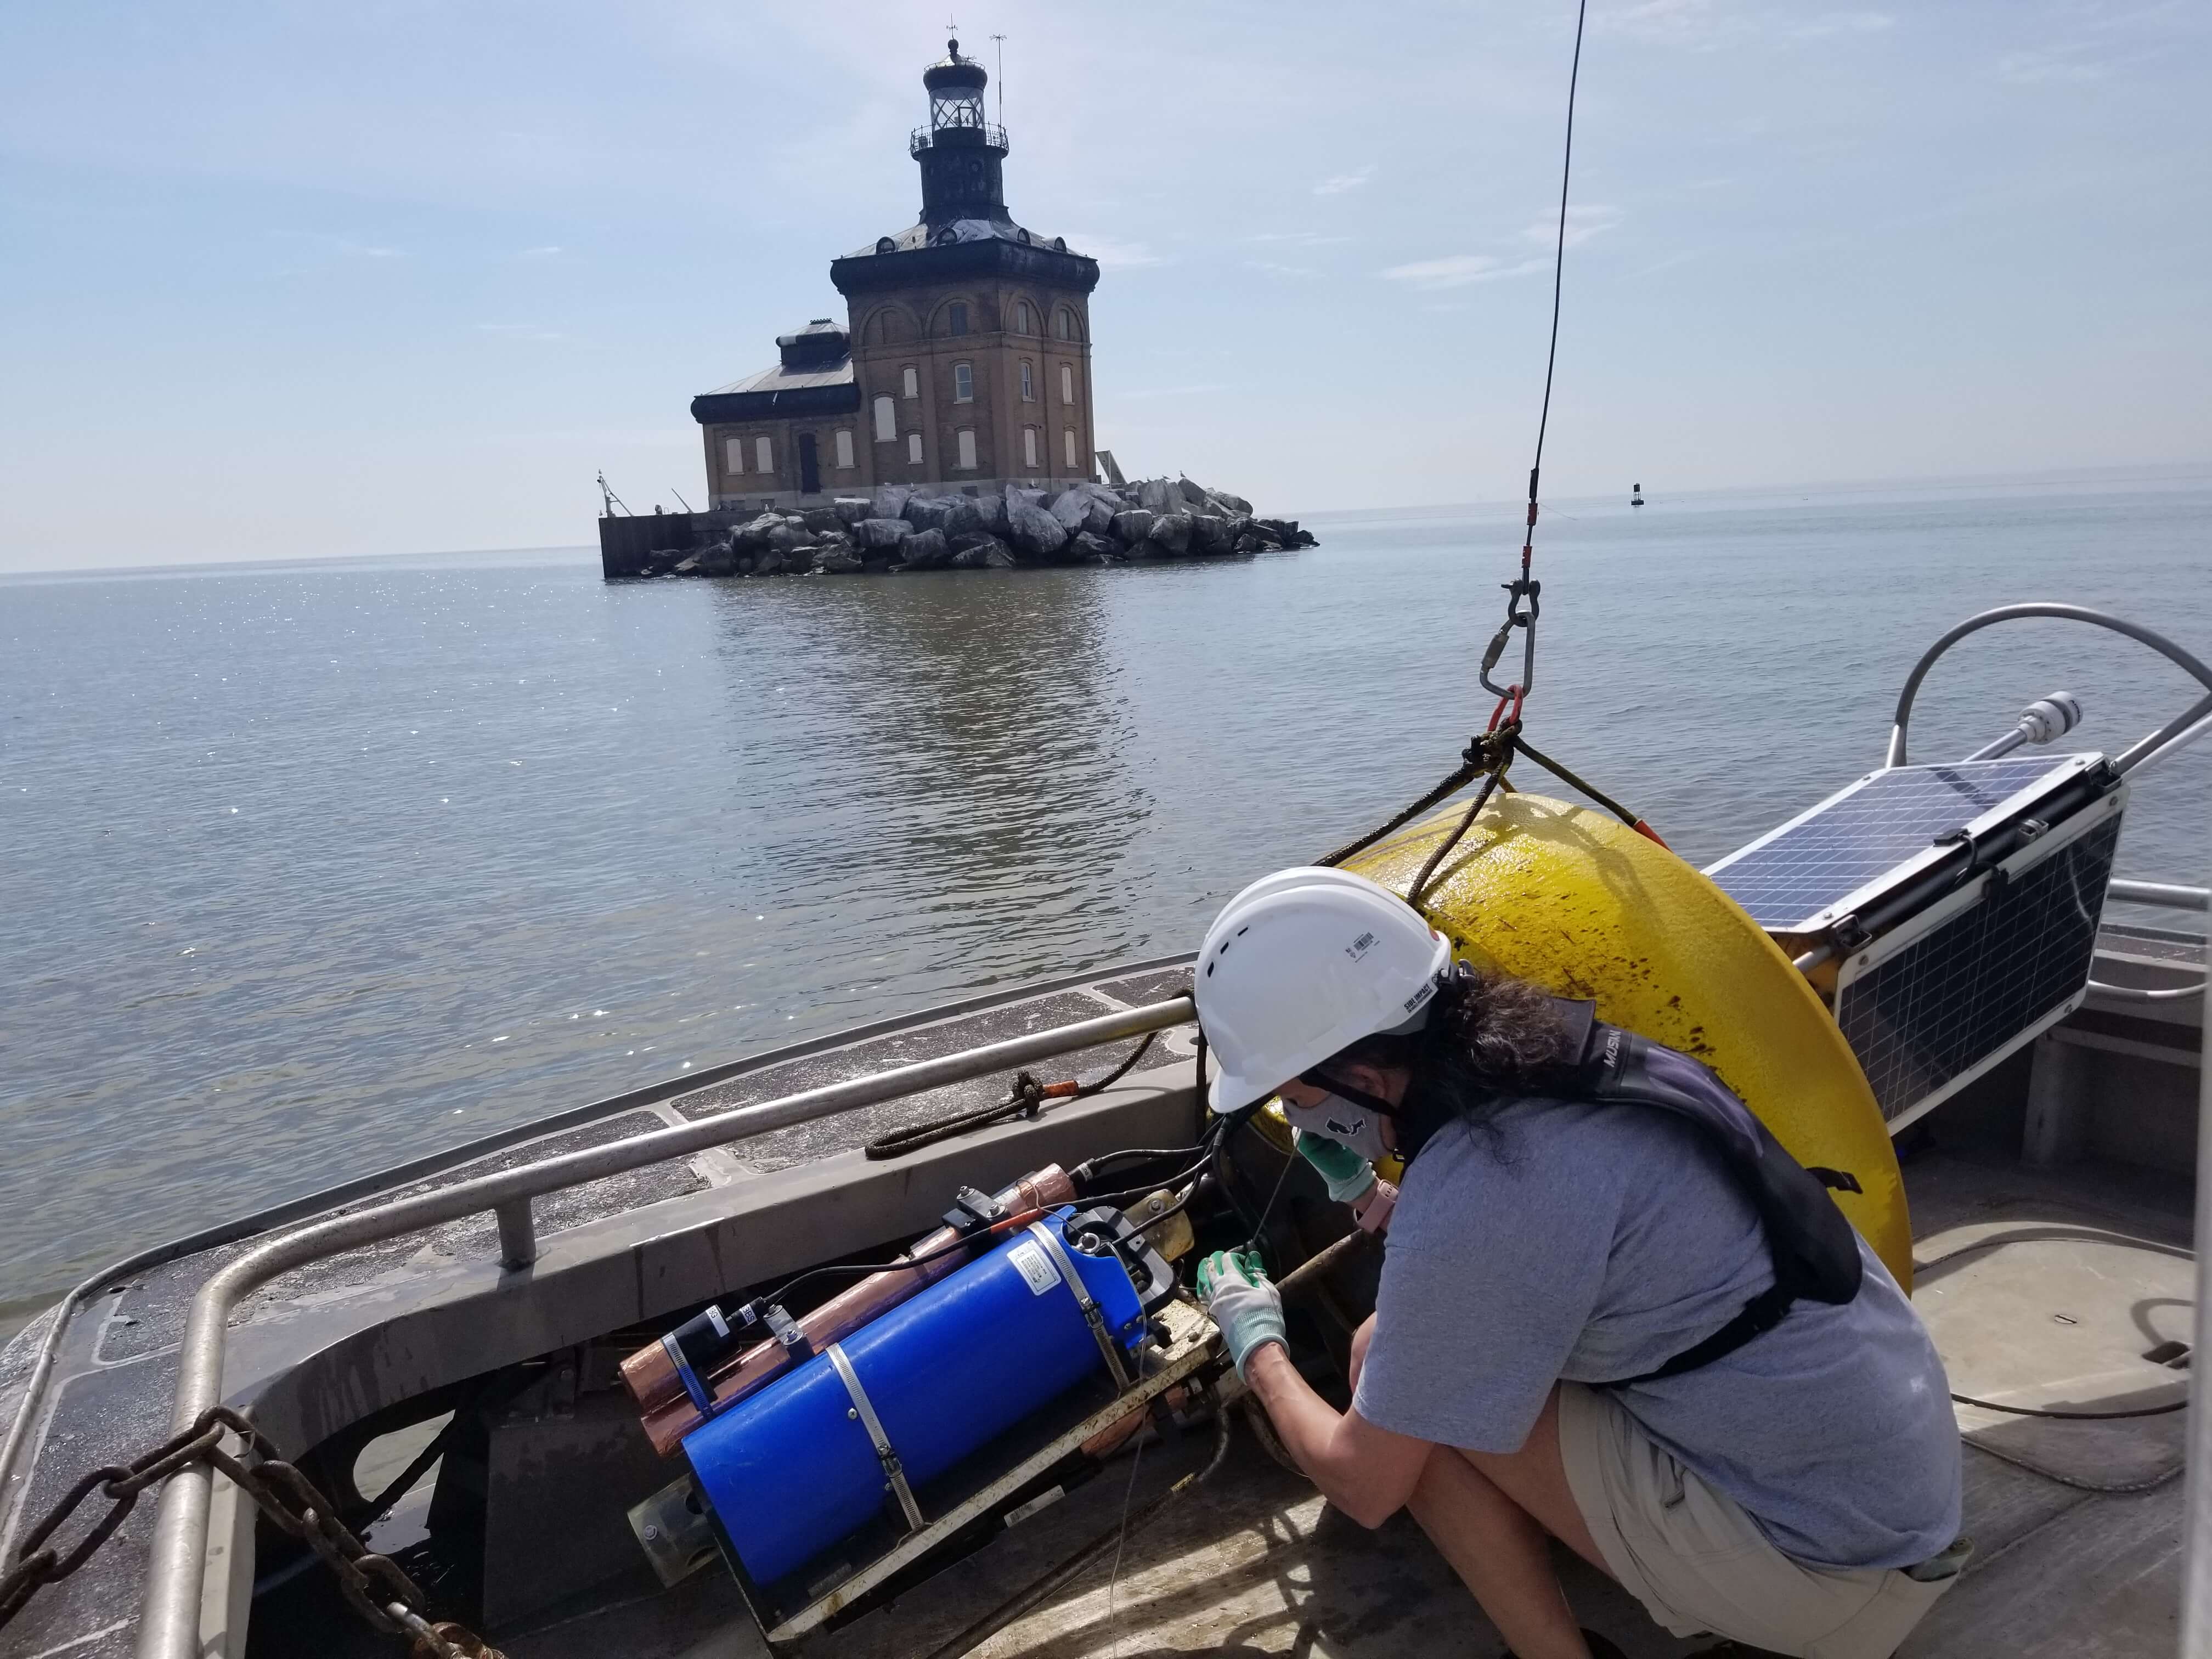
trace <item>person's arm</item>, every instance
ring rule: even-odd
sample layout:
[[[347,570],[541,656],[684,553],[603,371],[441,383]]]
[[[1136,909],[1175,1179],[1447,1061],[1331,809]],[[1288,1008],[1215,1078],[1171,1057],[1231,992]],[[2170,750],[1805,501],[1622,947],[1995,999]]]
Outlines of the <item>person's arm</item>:
[[[1241,1376],[1260,1401],[1293,1458],[1334,1504],[1366,1527],[1376,1527],[1407,1502],[1432,1447],[1430,1443],[1376,1427],[1354,1412],[1340,1415],[1312,1390],[1288,1358],[1280,1297],[1256,1255],[1223,1251],[1201,1261],[1194,1281]]]
[[[1433,1448],[1431,1443],[1395,1433],[1370,1423],[1355,1410],[1339,1414],[1316,1395],[1292,1364],[1280,1342],[1269,1342],[1249,1355],[1244,1370],[1248,1384],[1267,1412],[1285,1448],[1333,1504],[1364,1527],[1377,1528],[1409,1500]]]

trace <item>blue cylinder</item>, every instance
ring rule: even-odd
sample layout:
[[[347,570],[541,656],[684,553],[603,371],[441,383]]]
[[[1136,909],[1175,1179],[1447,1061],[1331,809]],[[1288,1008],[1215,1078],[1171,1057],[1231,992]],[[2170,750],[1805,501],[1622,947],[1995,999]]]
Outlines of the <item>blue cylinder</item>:
[[[1043,1246],[1026,1231],[848,1336],[841,1343],[912,1486],[919,1487],[1105,1364],[1076,1299]],[[763,1587],[784,1577],[878,1514],[890,1499],[877,1449],[826,1352],[695,1430],[682,1442],[701,1493],[748,1577]],[[1146,1325],[1139,1293],[1118,1255],[1092,1256],[1066,1247],[1064,1253],[1101,1309],[1109,1334],[1127,1352],[1141,1344]],[[1073,1208],[1061,1208],[1040,1223],[1060,1237]]]

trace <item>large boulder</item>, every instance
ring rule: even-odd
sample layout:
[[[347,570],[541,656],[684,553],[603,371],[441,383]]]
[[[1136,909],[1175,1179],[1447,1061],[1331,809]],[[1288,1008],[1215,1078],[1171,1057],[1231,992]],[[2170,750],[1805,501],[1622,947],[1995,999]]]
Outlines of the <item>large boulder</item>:
[[[1103,537],[1110,535],[1112,520],[1120,505],[1115,498],[1101,489],[1088,492],[1085,529],[1094,536]]]
[[[885,519],[901,518],[906,502],[913,493],[908,486],[896,484],[878,485],[872,495],[872,517]]]
[[[863,561],[848,548],[825,547],[817,553],[815,562],[817,570],[823,574],[849,574],[860,571],[863,567]]]
[[[950,562],[951,550],[944,533],[938,529],[918,530],[903,539],[898,550],[908,569],[923,569],[937,568]]]
[[[1056,558],[1068,539],[1070,532],[1053,514],[1031,503],[1009,504],[1009,536],[1017,548],[1041,559]]]
[[[1227,520],[1217,514],[1206,513],[1191,514],[1191,551],[1209,554],[1228,551],[1231,544]]]
[[[1004,494],[994,492],[983,494],[975,500],[981,519],[980,529],[1002,536],[1007,529],[1006,512],[1007,503]]]
[[[857,525],[863,520],[872,515],[872,502],[867,498],[839,497],[834,501],[831,507],[842,526],[849,528]]]
[[[1194,512],[1210,510],[1213,504],[1208,492],[1203,487],[1184,476],[1177,481],[1176,488],[1182,501]]]
[[[856,527],[856,538],[861,549],[880,551],[894,550],[913,533],[913,527],[902,519],[893,517],[873,517],[861,521]]]
[[[1133,508],[1112,514],[1109,522],[1110,533],[1118,540],[1126,544],[1134,544],[1145,541],[1149,536],[1155,520],[1155,514],[1141,508]]]
[[[785,568],[785,555],[777,550],[770,546],[761,550],[755,558],[752,574],[757,576],[782,574]]]
[[[1018,562],[1011,548],[997,537],[983,532],[952,555],[950,562],[955,568],[1012,568]]]
[[[1040,489],[1009,485],[1005,493],[1006,509],[1009,516],[1017,505],[1042,505],[1048,492]]]
[[[959,534],[990,530],[977,501],[963,495],[952,498],[947,504],[939,527],[948,538]]]
[[[1249,501],[1242,497],[1223,492],[1213,492],[1215,499],[1237,516],[1250,517],[1254,512]]]
[[[1071,535],[1085,527],[1091,504],[1087,494],[1079,489],[1071,489],[1061,492],[1052,499],[1048,510],[1066,532]]]
[[[741,549],[756,552],[768,544],[770,533],[782,524],[780,515],[771,512],[764,512],[732,532],[733,544]]]
[[[700,568],[702,574],[709,576],[724,577],[735,574],[737,566],[737,556],[730,542],[723,540],[710,544],[699,554]]]
[[[802,574],[811,573],[815,568],[819,549],[815,545],[811,544],[787,551],[784,556],[784,569],[786,574]]]
[[[1121,557],[1121,550],[1118,544],[1111,539],[1086,531],[1078,532],[1068,543],[1067,556],[1078,562],[1094,564],[1119,563]]]
[[[910,496],[905,504],[902,515],[916,530],[943,529],[952,504],[952,498],[915,495]]]
[[[777,553],[787,555],[805,541],[803,522],[796,522],[789,519],[782,519],[769,531],[766,539],[768,547]]]
[[[1150,532],[1150,540],[1171,556],[1181,556],[1189,550],[1192,537],[1192,516],[1186,513],[1171,512],[1160,514],[1156,520]]]
[[[1138,487],[1138,505],[1157,515],[1174,510],[1180,502],[1180,495],[1165,479],[1152,479],[1141,482]]]
[[[824,505],[804,509],[801,515],[804,525],[808,531],[817,533],[840,530],[844,524],[834,506]]]

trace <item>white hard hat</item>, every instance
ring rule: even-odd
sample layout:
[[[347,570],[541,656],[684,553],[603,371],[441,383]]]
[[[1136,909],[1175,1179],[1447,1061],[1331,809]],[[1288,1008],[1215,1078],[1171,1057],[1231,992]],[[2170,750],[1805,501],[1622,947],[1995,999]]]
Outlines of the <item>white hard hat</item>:
[[[1220,1068],[1209,1095],[1215,1111],[1231,1111],[1253,1103],[1361,1038],[1405,1024],[1426,1006],[1450,962],[1450,945],[1402,900],[1372,881],[1337,869],[1307,866],[1279,872],[1249,886],[1226,904],[1209,928],[1194,974],[1200,1026]]]

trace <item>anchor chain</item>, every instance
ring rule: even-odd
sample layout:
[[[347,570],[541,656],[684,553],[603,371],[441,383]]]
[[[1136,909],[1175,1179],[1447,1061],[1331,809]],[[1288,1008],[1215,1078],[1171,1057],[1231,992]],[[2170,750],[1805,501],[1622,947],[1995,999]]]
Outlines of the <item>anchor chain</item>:
[[[334,1571],[347,1601],[374,1628],[411,1641],[411,1659],[503,1659],[503,1656],[460,1624],[429,1622],[422,1612],[427,1598],[408,1574],[388,1557],[373,1552],[337,1518],[333,1504],[238,1411],[220,1405],[128,1464],[103,1466],[82,1475],[25,1536],[14,1561],[0,1577],[0,1627],[4,1627],[44,1586],[68,1578],[89,1561],[130,1515],[143,1492],[194,1462],[204,1463],[229,1480],[287,1534],[303,1541]],[[66,1552],[53,1540],[62,1527],[95,1492],[108,1501],[108,1510]],[[222,1444],[227,1432],[239,1436],[244,1457],[232,1455]]]

